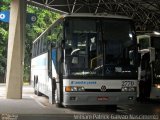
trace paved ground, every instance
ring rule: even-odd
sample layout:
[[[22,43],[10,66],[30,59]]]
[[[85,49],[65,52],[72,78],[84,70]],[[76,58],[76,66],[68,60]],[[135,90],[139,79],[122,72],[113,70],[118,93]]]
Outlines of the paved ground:
[[[54,120],[76,120],[83,119],[81,120],[87,119],[91,120],[92,119],[100,120],[104,119],[105,120],[109,119],[107,120],[113,119],[111,120],[128,119],[130,120],[135,119],[141,119],[156,120],[160,119],[160,101],[148,101],[145,103],[138,103],[138,102],[133,105],[127,106],[129,105],[120,106],[119,105],[117,111],[113,111],[112,109],[103,107],[104,106],[86,106],[67,108],[58,108],[48,103],[48,98],[47,98],[43,96],[39,97],[33,94],[33,88],[29,86],[24,86],[23,89],[23,99],[18,100],[20,99],[15,100],[11,99],[6,99],[5,96],[5,85],[0,84],[0,120]]]

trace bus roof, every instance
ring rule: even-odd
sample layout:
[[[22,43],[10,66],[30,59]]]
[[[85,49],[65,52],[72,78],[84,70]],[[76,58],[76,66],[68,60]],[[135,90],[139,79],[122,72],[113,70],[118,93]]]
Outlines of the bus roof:
[[[117,19],[115,18],[120,19],[132,19],[132,18],[125,16],[118,15],[104,14],[105,13],[99,14],[101,13],[97,14],[85,13],[75,13],[71,14],[65,14],[61,16],[65,18],[68,17],[92,17],[90,18],[95,17],[109,18],[114,18]]]

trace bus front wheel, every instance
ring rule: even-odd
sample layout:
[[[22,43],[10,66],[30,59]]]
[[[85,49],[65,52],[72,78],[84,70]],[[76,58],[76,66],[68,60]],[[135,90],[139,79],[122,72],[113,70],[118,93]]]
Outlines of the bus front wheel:
[[[56,107],[60,108],[64,108],[64,106],[60,103],[56,103]]]
[[[106,105],[105,108],[107,110],[116,111],[117,109],[117,105]]]

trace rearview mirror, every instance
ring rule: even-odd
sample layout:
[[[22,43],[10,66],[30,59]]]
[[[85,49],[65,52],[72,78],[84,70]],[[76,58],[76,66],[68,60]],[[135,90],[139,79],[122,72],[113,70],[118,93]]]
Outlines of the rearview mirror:
[[[72,63],[74,64],[78,64],[78,57],[75,57],[75,55],[72,59]]]

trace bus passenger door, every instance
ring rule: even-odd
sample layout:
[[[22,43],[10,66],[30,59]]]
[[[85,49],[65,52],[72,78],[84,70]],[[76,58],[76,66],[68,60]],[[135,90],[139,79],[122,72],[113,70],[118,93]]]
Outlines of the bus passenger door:
[[[49,94],[48,92],[49,96],[49,101],[50,103],[54,103],[55,101],[55,97],[56,83],[56,74],[57,76],[56,69],[56,59],[57,55],[56,52],[56,48],[52,48],[54,47],[51,45],[49,45],[48,56],[48,73],[49,87]]]

